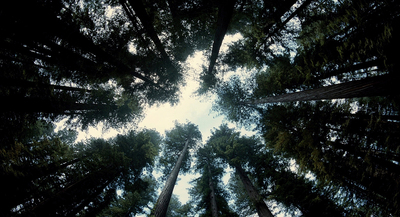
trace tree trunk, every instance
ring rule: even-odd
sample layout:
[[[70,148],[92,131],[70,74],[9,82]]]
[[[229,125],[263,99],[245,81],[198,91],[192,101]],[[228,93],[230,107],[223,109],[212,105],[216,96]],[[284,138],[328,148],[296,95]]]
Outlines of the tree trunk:
[[[307,101],[329,99],[336,99],[349,98],[362,97],[377,96],[395,94],[399,94],[397,89],[395,85],[397,84],[396,80],[399,80],[394,77],[389,75],[380,76],[372,77],[360,80],[343,83],[314,89],[280,95],[278,96],[267,97],[260,99],[246,101],[242,104],[254,105],[256,104],[275,103],[284,102]]]
[[[26,89],[31,88],[41,88],[50,90],[54,89],[55,90],[74,91],[82,92],[86,92],[90,93],[92,91],[84,88],[67,86],[49,84],[47,83],[35,82],[26,80],[9,78],[0,77],[0,86],[12,86],[24,88]]]
[[[34,113],[38,112],[56,114],[64,114],[65,111],[113,111],[119,108],[115,105],[97,104],[87,103],[67,102],[64,100],[71,100],[69,99],[62,99],[58,98],[48,99],[44,99],[37,97],[30,98],[26,97],[11,96],[9,97],[0,97],[0,101],[4,102],[4,106],[0,108],[0,111],[12,111],[28,113]]]
[[[259,217],[273,217],[273,215],[263,200],[262,196],[260,195],[251,182],[247,175],[243,169],[240,164],[237,164],[233,165],[236,169],[250,199],[252,201],[256,208]]]
[[[183,159],[186,153],[188,148],[189,140],[187,139],[184,147],[175,165],[175,166],[167,180],[165,185],[159,197],[151,215],[149,216],[161,217],[165,217],[167,212],[168,207],[172,194],[178,175]]]
[[[99,195],[101,191],[115,179],[117,175],[121,170],[110,165],[104,170],[98,171],[87,175],[81,179],[73,183],[71,183],[53,195],[50,196],[26,211],[29,213],[34,213],[40,215],[45,213],[48,214],[50,210],[60,212],[65,212],[66,210],[63,211],[63,206],[68,208],[70,212],[78,212],[81,210],[72,209],[72,207],[78,208],[84,203],[86,205],[90,203],[90,199],[94,198]],[[89,190],[86,195],[78,194],[76,193],[83,190]],[[51,206],[57,206],[55,208]]]
[[[314,1],[312,0],[306,0],[303,4],[292,13],[285,21],[281,22],[280,23],[281,18],[286,12],[290,10],[290,8],[298,1],[287,1],[287,3],[283,9],[276,12],[278,13],[274,16],[274,21],[272,22],[263,29],[266,36],[264,39],[264,43],[265,42],[270,38],[276,34],[294,17],[302,11],[309,5]],[[275,23],[276,27],[271,31],[272,27]]]
[[[219,6],[218,14],[217,27],[214,39],[211,56],[210,59],[210,64],[208,69],[208,73],[211,74],[217,59],[221,45],[222,45],[223,40],[228,28],[228,26],[232,17],[234,8],[235,2],[234,0],[230,0],[226,1],[222,1]]]
[[[147,14],[145,6],[142,1],[143,0],[127,0],[129,3],[131,7],[142,24],[147,34],[151,39],[155,45],[158,51],[160,52],[161,56],[165,62],[167,67],[171,70],[172,70],[172,74],[174,74],[178,73],[177,69],[176,68],[173,64],[166,51],[164,46],[159,38],[155,29],[152,23],[152,21],[151,17]],[[122,4],[124,4],[124,0],[121,0]],[[132,20],[133,23],[136,20]]]
[[[212,180],[212,175],[211,171],[210,166],[211,165],[207,164],[209,176],[209,186],[211,191],[210,193],[211,209],[212,213],[212,217],[217,217],[218,215],[217,202],[216,204],[215,192]]]

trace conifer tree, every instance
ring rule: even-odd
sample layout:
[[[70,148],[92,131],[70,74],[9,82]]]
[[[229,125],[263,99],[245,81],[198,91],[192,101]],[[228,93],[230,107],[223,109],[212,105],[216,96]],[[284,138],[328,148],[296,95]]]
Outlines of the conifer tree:
[[[234,168],[244,186],[250,201],[251,201],[257,212],[259,216],[268,217],[272,217],[273,215],[258,190],[249,178],[245,169],[244,168],[246,164],[246,158],[251,157],[255,150],[249,145],[254,142],[254,138],[239,137],[239,134],[228,128],[226,124],[219,127],[221,128],[215,131],[209,141],[213,146],[216,150],[217,155],[225,161]]]
[[[201,138],[201,134],[196,125],[189,123],[184,124],[180,124],[176,123],[174,128],[171,130],[166,132],[166,138],[164,144],[163,151],[163,155],[160,161],[164,165],[164,176],[168,176],[164,187],[152,211],[151,216],[161,217],[166,216],[166,214],[175,184],[180,170],[187,172],[190,168],[191,161],[190,160],[190,154],[188,150],[194,148],[197,144],[197,143]]]
[[[192,182],[194,186],[191,188],[190,193],[193,198],[193,203],[197,203],[196,208],[197,213],[201,213],[200,217],[201,216],[237,216],[237,214],[229,207],[228,202],[230,197],[227,191],[223,188],[222,177],[224,173],[224,165],[217,157],[210,144],[206,144],[205,146],[198,149],[196,155],[197,162],[196,163],[196,170],[202,175]]]
[[[2,149],[3,156],[2,161],[2,175],[9,183],[2,193],[10,199],[2,207],[1,213],[5,215],[18,214],[24,215],[51,216],[58,214],[69,216],[86,213],[96,214],[109,205],[115,198],[117,185],[128,191],[130,186],[141,182],[142,171],[146,168],[151,169],[155,157],[158,153],[159,135],[155,132],[146,130],[141,132],[131,132],[124,136],[120,135],[113,141],[107,141],[100,139],[93,139],[85,144],[81,143],[72,146],[62,143],[59,139],[49,140],[45,138],[41,140],[25,144],[19,143],[9,150]],[[148,186],[140,185],[139,191],[144,191]]]
[[[399,176],[397,167],[398,155],[396,151],[398,137],[396,129],[389,126],[398,125],[397,121],[390,123],[381,120],[380,117],[384,118],[386,112],[390,112],[387,107],[381,107],[378,114],[368,113],[369,107],[374,107],[374,102],[370,101],[368,106],[360,104],[357,113],[352,114],[350,105],[327,102],[291,104],[269,107],[263,117],[263,130],[268,146],[287,157],[294,158],[299,164],[302,171],[311,171],[322,184],[335,186],[342,190],[345,201],[350,196],[358,199],[347,201],[351,203],[356,202],[353,206],[360,206],[367,213],[371,212],[380,215],[386,215],[385,213],[397,213],[396,203],[392,202],[398,200],[397,194],[399,186],[393,181]],[[382,105],[382,101],[377,104]]]

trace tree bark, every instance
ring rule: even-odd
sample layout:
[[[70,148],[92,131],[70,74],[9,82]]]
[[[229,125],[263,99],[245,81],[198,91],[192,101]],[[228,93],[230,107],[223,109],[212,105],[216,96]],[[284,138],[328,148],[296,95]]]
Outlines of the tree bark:
[[[172,70],[172,74],[174,74],[178,73],[177,69],[176,68],[169,57],[166,51],[164,46],[159,38],[155,29],[152,23],[152,21],[151,17],[147,14],[145,6],[142,1],[143,0],[127,0],[129,3],[131,7],[142,24],[147,34],[151,39],[160,53],[165,62],[167,67],[171,70]],[[122,4],[124,4],[124,0],[121,0]],[[133,23],[136,20],[132,20]]]
[[[171,173],[168,178],[164,187],[158,199],[152,214],[149,216],[161,217],[165,217],[167,212],[168,207],[172,194],[178,175],[184,157],[186,153],[188,148],[189,140],[187,139],[185,143],[185,145]]]
[[[47,83],[35,82],[21,79],[17,79],[0,77],[0,86],[12,86],[26,88],[26,89],[31,88],[41,88],[45,89],[46,88],[50,90],[54,89],[56,90],[73,91],[82,92],[86,92],[90,93],[92,91],[84,88],[67,86],[49,84]]]
[[[26,97],[10,96],[12,97],[0,97],[0,101],[4,102],[4,106],[0,108],[0,111],[12,111],[28,113],[34,113],[38,112],[56,114],[64,114],[65,111],[113,111],[119,108],[115,105],[97,104],[88,103],[66,102],[59,98],[48,99],[44,99],[37,97],[32,98]]]
[[[212,175],[211,171],[210,166],[211,165],[207,164],[209,176],[209,186],[211,191],[210,193],[211,209],[212,213],[212,217],[217,217],[218,215],[217,202],[216,204],[215,192],[212,180]]]
[[[273,103],[286,102],[303,101],[307,101],[329,99],[336,99],[349,98],[362,97],[377,96],[395,94],[399,94],[396,85],[398,80],[393,76],[385,75],[381,76],[372,77],[360,80],[347,82],[314,89],[291,93],[259,99],[246,101],[243,104],[253,105],[258,104]]]
[[[298,8],[287,18],[282,22],[280,22],[281,17],[288,11],[289,11],[292,6],[297,2],[295,1],[287,1],[288,5],[287,3],[284,8],[281,8],[284,10],[281,10],[277,11],[277,14],[275,14],[274,22],[272,22],[263,29],[266,36],[264,39],[264,43],[270,38],[276,34],[294,17],[302,11],[310,4],[311,4],[313,0],[307,0]],[[276,27],[271,31],[272,27],[276,23]]]
[[[263,200],[262,196],[260,195],[251,182],[247,175],[243,169],[240,164],[237,164],[233,165],[236,169],[250,199],[252,201],[256,208],[259,217],[273,217],[273,215]]]
[[[218,16],[216,33],[215,34],[214,39],[211,56],[210,59],[210,64],[208,69],[208,73],[211,74],[217,59],[219,52],[221,46],[225,35],[227,31],[231,18],[232,18],[235,2],[234,0],[230,0],[226,1],[221,1],[218,12]]]

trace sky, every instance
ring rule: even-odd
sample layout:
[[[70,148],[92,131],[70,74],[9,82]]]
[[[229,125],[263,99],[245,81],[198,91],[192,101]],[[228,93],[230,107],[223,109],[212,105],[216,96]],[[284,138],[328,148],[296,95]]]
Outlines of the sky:
[[[186,81],[186,85],[181,90],[180,102],[174,106],[166,104],[155,106],[145,109],[145,116],[141,122],[137,126],[140,130],[141,128],[154,129],[164,135],[166,130],[171,130],[174,126],[175,121],[182,123],[190,122],[197,125],[202,134],[203,145],[211,134],[211,130],[219,127],[222,123],[227,123],[230,128],[234,128],[241,131],[242,135],[252,135],[253,133],[237,127],[232,123],[227,122],[224,118],[211,110],[212,106],[213,98],[200,97],[196,96],[194,92],[198,89],[199,83],[197,80],[201,72],[203,63],[208,64],[205,57],[202,52],[197,52],[189,57],[186,62],[187,66],[185,73]],[[78,141],[88,139],[92,137],[109,139],[107,138],[115,137],[118,133],[123,134],[127,129],[113,129],[103,130],[102,123],[95,127],[89,127],[88,130],[79,132],[78,137]],[[198,176],[194,174],[184,175],[179,173],[177,184],[175,186],[173,194],[177,195],[181,203],[185,204],[190,198],[187,190],[192,186],[188,183]],[[238,35],[234,36],[229,36],[225,37],[224,43],[220,50],[223,51],[227,49],[227,44],[238,39]],[[230,177],[228,172],[222,180],[226,183]]]

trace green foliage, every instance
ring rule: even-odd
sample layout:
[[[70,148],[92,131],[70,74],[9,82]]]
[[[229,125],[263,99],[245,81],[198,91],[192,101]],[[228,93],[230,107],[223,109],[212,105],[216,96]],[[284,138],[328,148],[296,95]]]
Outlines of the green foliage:
[[[156,199],[156,179],[149,177],[144,177],[143,179],[139,179],[128,187],[126,187],[122,194],[117,197],[110,205],[97,216],[105,216],[103,217],[110,216],[134,216],[138,214],[145,214],[144,208],[146,208],[150,202],[154,203]]]
[[[159,160],[161,165],[163,166],[163,170],[164,178],[167,178],[174,166],[185,145],[186,141],[189,141],[188,149],[195,149],[201,139],[201,133],[198,129],[197,125],[189,122],[182,124],[176,122],[175,126],[172,130],[166,131],[166,136],[162,148],[162,155]],[[182,165],[180,170],[184,172],[189,172],[192,159],[191,161],[191,156],[189,152],[186,152],[183,160]]]
[[[2,190],[4,196],[10,199],[2,205],[1,213],[5,215],[24,214],[29,213],[44,216],[49,216],[59,212],[65,215],[74,215],[78,214],[95,215],[108,206],[116,197],[116,189],[121,188],[128,195],[132,208],[126,213],[143,211],[143,207],[152,199],[151,193],[154,189],[154,185],[147,184],[149,180],[141,181],[143,170],[151,171],[154,163],[154,159],[158,154],[158,146],[161,138],[157,132],[149,130],[138,132],[131,131],[126,136],[120,135],[110,141],[99,139],[93,139],[84,143],[70,144],[74,135],[67,131],[53,132],[54,127],[50,125],[44,134],[44,123],[39,123],[32,130],[31,138],[26,138],[26,143],[16,142],[9,149],[1,148],[1,175],[7,183]],[[73,136],[65,136],[67,132]],[[142,195],[139,199],[136,194]],[[64,136],[59,138],[55,136]]]
[[[234,210],[241,216],[248,216],[253,214],[257,212],[252,202],[248,199],[248,194],[247,196],[246,190],[238,175],[236,174],[231,176],[229,180],[228,187],[229,191],[232,192],[232,196],[234,199]]]
[[[228,203],[230,196],[227,191],[223,188],[222,177],[224,174],[224,169],[225,165],[217,158],[212,146],[208,144],[208,145],[202,147],[197,150],[196,159],[197,159],[196,166],[196,171],[202,175],[200,177],[192,181],[193,186],[190,190],[190,194],[192,198],[192,204],[196,204],[195,208],[195,212],[203,216],[212,216],[212,204],[211,193],[213,196],[217,210],[218,216],[238,216],[229,207]]]
[[[257,106],[246,104],[252,100],[387,74],[397,79],[398,64],[400,7],[396,0],[314,1],[237,1],[224,11],[226,1],[202,1],[170,0],[166,1],[96,0],[80,1],[76,0],[50,1],[0,2],[0,97],[2,104],[0,111],[0,172],[3,182],[2,197],[8,199],[2,204],[0,215],[24,215],[51,216],[55,215],[122,216],[144,213],[144,208],[155,201],[155,180],[149,175],[155,166],[154,159],[162,150],[160,161],[165,178],[170,173],[188,140],[190,151],[185,152],[182,170],[188,173],[193,157],[197,158],[196,171],[202,173],[191,190],[197,210],[191,210],[191,204],[182,205],[173,196],[171,216],[193,215],[197,211],[202,216],[210,215],[210,183],[213,182],[220,216],[235,216],[228,206],[229,195],[221,185],[223,170],[227,163],[243,170],[265,200],[273,201],[291,213],[301,212],[305,216],[378,216],[399,215],[399,123],[399,100],[396,87],[390,87],[389,96],[371,97],[349,100],[306,102]],[[75,144],[77,132],[67,129],[55,132],[52,121],[68,118],[68,125],[86,128],[103,121],[106,127],[120,127],[127,123],[139,121],[145,106],[168,102],[173,105],[179,101],[178,93],[184,78],[183,61],[197,50],[212,49],[210,63],[200,75],[201,86],[197,94],[216,93],[217,97],[213,110],[244,126],[257,125],[265,140],[265,145],[256,138],[243,136],[224,125],[215,131],[205,147],[197,148],[202,135],[193,123],[179,124],[167,132],[164,142],[154,130],[132,131],[111,140],[95,139]],[[219,73],[240,68],[258,71],[247,80],[235,75],[226,82]],[[240,33],[241,39],[231,44],[223,55],[218,54],[223,35]],[[250,206],[250,201],[237,191],[234,195],[240,210]],[[289,159],[294,159],[300,172],[289,171]],[[221,22],[222,18],[231,18],[221,12],[233,12],[230,22]],[[230,184],[232,189],[241,189],[237,180]],[[315,183],[304,177],[306,173],[315,178]]]
[[[384,215],[385,211],[396,213],[396,209],[392,202],[398,200],[396,193],[399,186],[392,181],[397,179],[397,164],[393,162],[397,156],[395,146],[390,145],[395,141],[397,132],[389,130],[391,124],[387,125],[382,120],[386,114],[390,114],[395,108],[382,107],[375,111],[379,111],[379,115],[367,112],[374,107],[374,102],[370,101],[367,105],[360,100],[357,113],[351,112],[351,105],[328,102],[302,103],[281,105],[272,107],[264,114],[263,130],[267,145],[284,156],[294,158],[304,172],[311,171],[321,185],[330,186],[345,193],[337,195],[341,200],[347,201],[339,203],[351,207],[362,207],[363,212]],[[390,188],[381,188],[382,183]],[[350,196],[355,199],[350,201],[346,199]],[[391,137],[390,142],[386,139]],[[376,129],[376,125],[381,126]],[[383,106],[382,102],[378,103]]]
[[[250,91],[252,86],[250,82],[246,83],[242,82],[242,79],[237,76],[232,76],[229,81],[224,83],[220,84],[216,91],[217,99],[214,103],[212,109],[220,114],[224,115],[228,120],[233,121],[237,123],[246,127],[250,127],[258,118],[255,112],[258,109],[249,105],[245,104],[246,100],[249,100],[251,96]]]
[[[182,205],[177,195],[173,194],[170,201],[167,212],[166,216],[169,217],[183,217],[194,216],[194,213],[192,213],[191,206],[190,202],[187,203]]]

